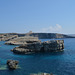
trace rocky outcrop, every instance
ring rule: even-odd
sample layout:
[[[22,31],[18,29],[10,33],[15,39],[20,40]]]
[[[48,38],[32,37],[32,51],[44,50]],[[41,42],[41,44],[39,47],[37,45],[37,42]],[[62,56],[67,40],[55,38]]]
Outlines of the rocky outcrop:
[[[39,41],[38,37],[29,36],[25,36],[23,37],[19,37],[12,39],[11,40],[6,42],[5,44],[10,45],[24,45],[28,43],[40,42],[40,39]]]
[[[7,45],[23,45],[28,44],[26,42],[22,42],[14,41],[8,41],[4,43]]]
[[[13,70],[17,68],[17,65],[19,62],[15,60],[7,60],[7,62],[8,68]]]
[[[18,35],[0,35],[0,41],[9,41],[10,40],[18,37]]]
[[[64,49],[64,40],[52,40],[54,41],[49,41],[43,42],[43,46],[45,51],[59,51]]]
[[[14,53],[21,54],[28,54],[38,52],[52,52],[56,51],[54,52],[58,51],[62,51],[64,48],[64,41],[62,40],[54,40],[52,41],[40,42],[36,43],[28,44],[17,47],[16,47],[12,50]]]
[[[41,42],[36,43],[28,44],[17,47],[16,47],[12,50],[14,53],[21,54],[28,54],[36,52],[40,52],[40,51],[43,46]]]

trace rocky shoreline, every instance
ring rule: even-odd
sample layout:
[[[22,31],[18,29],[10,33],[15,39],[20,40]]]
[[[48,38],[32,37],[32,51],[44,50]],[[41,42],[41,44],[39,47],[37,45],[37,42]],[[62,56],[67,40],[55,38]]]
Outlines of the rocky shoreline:
[[[18,35],[0,35],[0,41],[9,41],[10,40],[18,37]]]
[[[23,37],[28,35],[29,36],[38,37],[40,39],[55,39],[59,38],[57,39],[62,38],[75,38],[75,36],[68,35],[55,33],[39,33],[29,32],[27,33],[22,34],[18,33],[4,33],[0,34],[0,41],[4,41],[9,40],[9,37],[14,36],[15,36],[15,35],[19,37]]]
[[[40,42],[40,39],[39,41],[38,37],[29,36],[26,36],[22,37],[18,37],[10,40],[4,43],[7,45],[23,45],[31,43]]]
[[[38,37],[29,36],[19,37],[15,35],[16,36],[12,36],[8,37],[10,36],[3,38],[5,39],[1,38],[2,39],[1,42],[2,40],[7,42],[4,43],[7,45],[18,45],[18,47],[16,47],[13,49],[11,51],[16,54],[29,54],[41,52],[43,53],[44,52],[54,52],[63,51],[64,49],[64,40],[54,40],[41,42],[38,38]],[[7,60],[7,65],[9,69],[13,70],[17,69],[17,66],[19,62],[15,60]],[[3,35],[2,37],[4,37]]]

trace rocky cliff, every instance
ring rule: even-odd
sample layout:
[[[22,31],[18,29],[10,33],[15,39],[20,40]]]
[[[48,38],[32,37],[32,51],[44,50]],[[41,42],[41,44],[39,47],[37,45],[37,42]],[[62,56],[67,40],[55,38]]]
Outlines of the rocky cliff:
[[[75,38],[75,37],[70,36],[62,34],[52,33],[32,33],[28,35],[33,36],[35,36],[41,39],[50,39],[63,38]]]
[[[5,37],[7,37],[11,35],[12,36],[17,35],[19,37],[23,37],[28,35],[31,36],[38,37],[40,39],[50,39],[63,38],[75,38],[75,36],[66,35],[62,34],[54,33],[27,33],[23,34],[15,33],[7,33],[5,34],[0,34],[1,37],[0,38]]]
[[[19,54],[28,54],[33,53],[37,52],[35,53],[40,52],[51,52],[62,51],[64,48],[64,40],[51,40],[53,41],[40,42],[28,44],[22,45],[23,46],[16,47],[10,51],[14,51],[12,52]]]

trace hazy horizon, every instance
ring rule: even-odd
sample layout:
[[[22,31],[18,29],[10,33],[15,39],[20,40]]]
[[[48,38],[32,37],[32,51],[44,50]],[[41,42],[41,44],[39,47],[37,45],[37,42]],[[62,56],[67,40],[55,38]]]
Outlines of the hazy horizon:
[[[25,34],[30,32],[23,33],[19,32],[10,32],[8,33],[12,33],[16,34],[14,33],[19,34]],[[71,34],[61,33],[52,33],[55,34],[59,34],[70,35],[74,35],[75,37],[75,34]],[[31,32],[34,33],[50,33],[48,32]],[[9,34],[6,32],[2,33],[0,33],[1,34]]]

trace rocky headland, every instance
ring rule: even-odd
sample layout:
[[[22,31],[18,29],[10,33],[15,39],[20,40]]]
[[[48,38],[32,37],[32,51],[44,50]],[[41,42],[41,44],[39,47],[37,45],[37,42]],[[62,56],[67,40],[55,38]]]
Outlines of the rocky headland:
[[[75,38],[75,36],[62,34],[54,33],[34,33],[30,31],[31,32],[23,34],[17,33],[6,33],[2,34],[4,33],[0,34],[0,41],[8,41],[17,37],[21,37],[28,36],[38,37],[40,39],[52,39],[65,38]]]
[[[18,47],[16,47],[13,49],[11,51],[17,54],[29,54],[39,52],[52,52],[63,51],[64,47],[64,40],[51,40],[53,41],[40,42],[33,43],[22,45]]]

